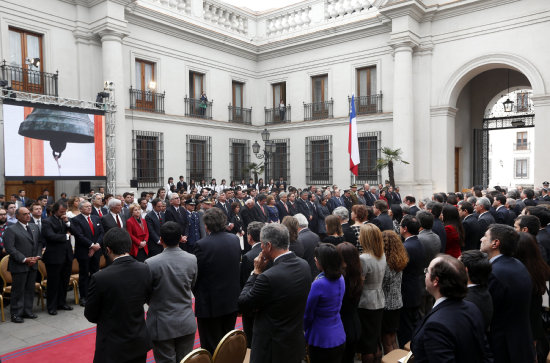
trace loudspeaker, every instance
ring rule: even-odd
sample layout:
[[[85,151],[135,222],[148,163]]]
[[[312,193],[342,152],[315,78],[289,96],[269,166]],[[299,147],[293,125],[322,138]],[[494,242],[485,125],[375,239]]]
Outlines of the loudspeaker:
[[[133,179],[131,180],[130,181],[130,187],[133,188],[138,188],[138,180],[134,179]]]
[[[79,194],[86,194],[90,192],[91,188],[91,182],[87,181],[80,181],[79,184]]]

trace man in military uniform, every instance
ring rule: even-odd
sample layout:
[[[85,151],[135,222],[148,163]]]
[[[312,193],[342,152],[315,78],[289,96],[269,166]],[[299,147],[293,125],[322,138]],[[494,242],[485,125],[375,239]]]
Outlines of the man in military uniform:
[[[350,186],[350,197],[353,205],[359,204],[359,202],[357,194],[357,186],[358,185],[354,184]]]
[[[187,230],[185,231],[187,238],[187,251],[193,251],[195,242],[201,239],[200,220],[199,213],[195,212],[196,201],[192,198],[185,201],[185,205],[187,216],[188,223]]]

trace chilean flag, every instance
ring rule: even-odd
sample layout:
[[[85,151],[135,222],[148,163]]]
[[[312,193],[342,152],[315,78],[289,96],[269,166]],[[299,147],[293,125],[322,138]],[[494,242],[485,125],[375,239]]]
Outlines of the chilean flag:
[[[360,162],[360,158],[358,140],[356,120],[356,112],[355,108],[354,95],[352,95],[351,104],[351,108],[349,128],[349,137],[348,152],[350,155],[350,170],[356,177],[358,174],[358,166]]]

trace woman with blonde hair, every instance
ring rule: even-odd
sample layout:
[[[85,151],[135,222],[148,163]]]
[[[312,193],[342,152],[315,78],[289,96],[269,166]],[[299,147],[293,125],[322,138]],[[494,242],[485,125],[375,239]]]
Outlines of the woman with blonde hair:
[[[383,349],[385,354],[397,348],[396,333],[399,327],[400,315],[400,311],[403,305],[401,293],[402,271],[407,266],[409,259],[408,255],[399,235],[391,230],[385,230],[382,234],[387,265],[384,276],[382,287],[384,292],[385,304],[382,321],[381,333]]]
[[[83,198],[82,198],[78,196],[73,196],[68,200],[67,205],[67,210],[66,214],[68,218],[73,218],[78,215],[80,214],[79,205]]]
[[[384,251],[384,247],[381,230],[373,224],[365,224],[360,227],[359,240],[363,252],[360,257],[363,279],[364,279],[363,288],[359,302],[358,308],[358,312],[362,327],[361,332],[361,337],[358,346],[362,356],[362,363],[380,361],[382,356],[379,341],[385,301],[382,284],[386,268],[386,259]]]
[[[130,255],[134,257],[137,261],[144,262],[148,255],[148,249],[147,242],[149,238],[149,234],[146,221],[141,216],[141,209],[138,203],[134,203],[129,206],[130,219],[129,217],[126,223],[126,228],[131,237],[132,243],[130,251]]]

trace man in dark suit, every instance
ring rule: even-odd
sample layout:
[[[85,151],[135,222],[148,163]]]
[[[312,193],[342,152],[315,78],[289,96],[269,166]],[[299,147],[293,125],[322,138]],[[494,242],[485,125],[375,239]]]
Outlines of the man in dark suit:
[[[11,303],[10,307],[11,321],[15,323],[23,323],[25,318],[35,319],[37,316],[32,313],[33,302],[37,269],[37,263],[41,255],[41,247],[38,236],[39,234],[38,227],[33,224],[29,224],[30,216],[29,210],[25,207],[17,208],[16,217],[18,222],[10,226],[4,233],[3,237],[4,247],[6,251],[10,256],[8,264],[8,270],[12,275]]]
[[[543,256],[549,265],[550,263],[550,211],[543,207],[539,206],[535,207],[529,207],[526,211],[527,215],[533,216],[537,217],[540,223],[539,229],[536,234],[536,238],[537,242],[543,249]]]
[[[92,196],[91,202],[92,204],[92,210],[91,214],[97,216],[101,218],[106,214],[108,213],[108,209],[107,208],[103,206],[103,197],[101,194],[97,193]]]
[[[107,259],[111,262],[108,267],[92,275],[84,314],[88,321],[97,324],[96,344],[94,358],[94,363],[145,362],[147,353],[151,347],[151,340],[146,327],[144,305],[150,298],[152,282],[151,274],[147,265],[139,262],[130,256],[131,238],[127,231],[120,228],[113,228],[103,236],[103,246],[106,251]]]
[[[184,189],[182,190],[187,191],[187,184],[184,180],[184,176],[180,175],[179,180],[177,183],[176,187],[178,191]]]
[[[152,204],[153,210],[148,213],[145,218],[147,225],[149,233],[148,247],[149,253],[148,257],[152,257],[162,252],[163,248],[160,241],[160,232],[161,226],[164,220],[164,216],[161,211],[162,205],[160,198],[156,198],[151,202]]]
[[[464,237],[465,243],[464,250],[478,250],[480,245],[480,228],[479,223],[477,219],[473,214],[473,207],[471,203],[467,202],[462,202],[458,208],[459,214],[462,219],[462,222],[464,230]]]
[[[495,220],[493,216],[490,212],[491,204],[488,198],[483,197],[476,200],[475,210],[479,215],[478,220],[480,227],[480,238],[485,235],[485,233],[490,225],[495,223]]]
[[[223,191],[219,193],[218,201],[215,205],[215,207],[219,208],[226,216],[228,220],[231,212],[231,207],[230,203],[226,200],[226,195]]]
[[[376,225],[381,231],[389,230],[393,230],[393,223],[392,219],[388,214],[388,205],[386,201],[382,200],[377,200],[374,204],[373,212],[377,216],[373,219],[372,223]]]
[[[402,204],[402,201],[401,196],[399,192],[399,188],[397,185],[394,189],[394,190],[392,193],[392,200],[394,204]]]
[[[197,257],[198,269],[198,276],[194,291],[196,300],[195,305],[195,314],[197,318],[198,328],[201,339],[201,347],[212,353],[223,336],[229,331],[234,329],[238,310],[237,301],[240,290],[240,273],[239,264],[241,257],[240,243],[237,236],[226,232],[226,226],[227,220],[224,213],[219,208],[210,208],[204,214],[203,218],[208,235],[196,243],[194,253]]]
[[[353,200],[352,202],[350,190],[344,190],[344,193],[342,197],[343,206],[345,206],[350,214],[351,216],[351,209],[353,205]]]
[[[340,196],[340,192],[339,190],[335,190],[332,194],[333,194],[329,202],[330,202],[330,210],[332,211],[337,208],[344,205],[343,201]]]
[[[42,229],[42,224],[46,217],[43,217],[43,208],[41,204],[37,202],[35,202],[30,206],[31,216],[29,223],[37,225],[39,232],[39,242],[41,246],[41,248],[45,248],[46,247],[46,243],[43,236]]]
[[[409,212],[410,215],[415,216],[419,209],[416,205],[416,200],[414,196],[410,196],[410,195],[405,197],[404,202],[406,204],[410,207]]]
[[[504,224],[513,226],[513,220],[511,220],[507,209],[505,206],[506,202],[506,197],[502,194],[500,194],[495,197],[492,205],[495,209],[494,218],[496,223]]]
[[[270,362],[300,362],[304,356],[305,344],[303,323],[305,307],[311,284],[311,280],[308,273],[310,269],[307,263],[288,250],[289,244],[289,232],[282,224],[268,224],[261,231],[261,242],[262,253],[254,260],[254,270],[245,285],[239,297],[239,307],[241,311],[249,313],[255,312],[255,316],[250,361],[255,363]],[[273,261],[273,266],[267,269],[269,261]]]
[[[534,191],[531,189],[524,189],[521,195],[522,202],[524,203],[525,207],[534,206],[536,206],[536,201],[532,198],[534,198]]]
[[[109,212],[101,218],[102,228],[103,226],[104,233],[106,233],[112,228],[116,227],[126,229],[126,221],[123,216],[121,216],[122,203],[119,199],[111,198],[108,203]]]
[[[254,259],[261,253],[260,232],[264,225],[262,222],[253,222],[249,224],[248,229],[247,241],[251,248],[249,251],[242,256],[240,267],[241,290],[243,288],[251,273],[254,269]],[[248,348],[250,348],[253,334],[254,312],[242,313],[243,329],[246,335]]]
[[[435,299],[435,305],[418,326],[411,341],[411,350],[414,355],[414,362],[422,362],[451,361],[468,363],[473,362],[489,362],[492,357],[484,331],[483,321],[480,313],[473,303],[463,300],[467,292],[467,276],[464,266],[454,257],[447,255],[440,255],[431,262],[425,274],[426,289]]]
[[[283,187],[283,191],[286,192],[287,188],[287,184],[283,177],[279,177],[279,179],[275,184],[278,190],[281,191],[281,186]]]
[[[298,233],[298,237],[297,241],[304,247],[304,251],[303,258],[308,263],[310,267],[310,271],[312,280],[319,274],[319,270],[318,270],[315,262],[314,255],[315,248],[319,245],[320,241],[319,236],[313,232],[309,229],[306,217],[301,214],[298,214],[293,217],[297,219],[299,228]]]
[[[291,193],[290,195],[289,193],[287,205],[289,209],[289,215],[293,216],[298,213],[296,202],[296,195],[295,193]]]
[[[166,208],[165,215],[165,222],[172,221],[178,223],[184,236],[186,235],[188,224],[186,211],[180,206],[181,202],[180,197],[177,193],[171,193],[170,196],[170,206]],[[188,252],[193,252],[183,243],[179,246]]]
[[[282,192],[280,193],[279,194],[279,201],[277,201],[276,205],[278,212],[280,221],[283,221],[282,220],[285,216],[290,215],[291,212],[289,208],[287,203],[288,201],[288,195],[286,192]]]
[[[492,297],[494,313],[491,323],[489,341],[495,357],[495,362],[533,362],[535,357],[529,317],[530,311],[532,283],[525,283],[530,281],[530,275],[525,266],[519,261],[512,257],[519,237],[517,233],[512,227],[500,224],[493,224],[485,233],[481,241],[480,251],[487,253],[492,265],[492,272],[489,278],[489,291]]]
[[[486,254],[478,250],[468,250],[463,252],[459,259],[465,266],[468,277],[468,293],[464,299],[473,303],[477,306],[483,316],[485,331],[488,333],[493,314],[493,303],[491,295],[488,290],[488,282],[492,269],[492,267]]]
[[[400,321],[398,333],[398,340],[401,348],[411,339],[414,329],[420,318],[419,311],[421,303],[422,289],[422,279],[424,267],[425,255],[424,249],[417,236],[421,227],[415,216],[409,215],[405,215],[402,220],[400,226],[400,233],[404,240],[404,246],[409,257],[409,262],[403,271],[401,289],[403,303],[403,307],[400,316]]]
[[[257,198],[254,207],[254,220],[266,223],[268,220],[268,216],[265,204],[266,204],[266,198],[267,198],[265,194],[259,194]]]
[[[47,293],[47,310],[50,315],[56,315],[58,309],[63,310],[74,310],[66,302],[67,288],[70,278],[73,259],[73,251],[70,240],[70,223],[66,215],[66,204],[58,202],[52,206],[52,216],[44,220],[42,224],[42,234],[46,243],[46,249],[43,258],[46,267],[48,280]]]
[[[71,229],[75,237],[75,256],[79,265],[79,288],[81,300],[80,303],[83,307],[86,302],[90,277],[99,270],[99,264],[102,251],[103,238],[104,234],[100,218],[91,214],[92,207],[90,202],[85,201],[80,203],[80,209],[81,213],[72,219],[71,224]]]

